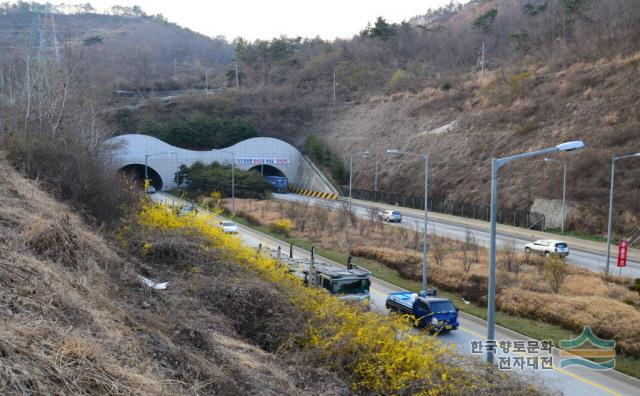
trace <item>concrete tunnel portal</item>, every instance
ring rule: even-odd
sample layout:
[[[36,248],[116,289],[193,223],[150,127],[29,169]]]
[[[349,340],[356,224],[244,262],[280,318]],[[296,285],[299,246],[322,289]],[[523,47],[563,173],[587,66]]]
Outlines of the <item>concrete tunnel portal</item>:
[[[118,170],[122,175],[135,184],[140,186],[144,186],[145,170],[145,164],[129,164],[122,167]],[[161,191],[163,187],[163,182],[162,178],[158,172],[154,169],[148,166],[147,167],[147,174],[151,184],[156,190]]]
[[[264,137],[251,138],[222,149],[205,151],[196,151],[179,148],[151,136],[139,134],[127,134],[111,138],[106,142],[115,148],[106,160],[114,170],[118,170],[133,180],[144,181],[144,163],[148,164],[147,172],[152,184],[158,191],[167,190],[177,187],[176,173],[182,165],[190,166],[197,162],[208,164],[215,162],[222,164],[235,164],[236,169],[257,171],[265,176],[287,176],[291,188],[323,193],[335,196],[339,195],[339,191],[319,169],[308,158],[292,145],[279,139]]]
[[[248,169],[251,171],[255,171],[259,173],[264,176],[273,176],[286,177],[284,173],[279,169],[273,166],[269,165],[258,165]]]

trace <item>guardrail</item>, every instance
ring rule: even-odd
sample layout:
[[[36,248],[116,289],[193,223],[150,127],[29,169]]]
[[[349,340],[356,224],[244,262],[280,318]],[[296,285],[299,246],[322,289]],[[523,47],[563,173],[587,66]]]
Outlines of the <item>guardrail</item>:
[[[473,219],[480,220],[489,221],[490,209],[488,205],[477,205],[452,201],[447,199],[436,199],[432,198],[428,200],[429,211]],[[424,210],[424,198],[421,196],[398,194],[381,191],[376,192],[371,190],[357,189],[352,188],[352,198],[357,199],[416,209]],[[545,218],[544,214],[516,208],[499,208],[497,215],[497,222],[501,224],[509,225],[528,229],[545,230]],[[349,192],[349,186],[341,186],[341,191],[343,196],[348,196]]]

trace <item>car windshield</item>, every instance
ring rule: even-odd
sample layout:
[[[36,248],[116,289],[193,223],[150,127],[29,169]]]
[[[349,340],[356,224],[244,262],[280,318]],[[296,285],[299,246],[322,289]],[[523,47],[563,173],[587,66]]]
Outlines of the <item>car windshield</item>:
[[[223,221],[223,226],[227,227],[234,226],[235,226],[235,223],[229,221],[225,221],[224,223]]]
[[[369,291],[370,281],[367,279],[352,279],[348,280],[333,280],[332,283],[333,293],[340,294],[357,294],[366,293]]]
[[[428,303],[432,312],[437,313],[448,313],[455,312],[455,306],[449,301],[439,301],[433,302],[433,301]]]
[[[560,248],[566,248],[569,246],[565,243],[557,243],[556,242],[555,247]]]
[[[392,215],[398,215],[399,217],[400,213],[399,211],[394,211],[393,210]]]

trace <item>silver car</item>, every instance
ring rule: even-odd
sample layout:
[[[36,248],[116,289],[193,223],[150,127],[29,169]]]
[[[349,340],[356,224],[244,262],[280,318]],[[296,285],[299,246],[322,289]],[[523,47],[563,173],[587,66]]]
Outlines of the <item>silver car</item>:
[[[524,248],[526,253],[536,253],[547,257],[552,255],[561,257],[565,257],[569,255],[569,248],[566,242],[561,241],[557,240],[538,240],[533,242],[527,243]]]
[[[402,220],[402,216],[400,212],[396,210],[383,210],[379,215],[380,220],[381,220],[389,222],[396,222],[400,223]]]

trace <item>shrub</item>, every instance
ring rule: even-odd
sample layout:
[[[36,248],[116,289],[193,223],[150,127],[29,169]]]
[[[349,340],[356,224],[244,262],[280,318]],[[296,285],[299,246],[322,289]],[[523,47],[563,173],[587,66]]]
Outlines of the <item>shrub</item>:
[[[292,222],[287,219],[279,219],[269,225],[269,229],[273,232],[287,236],[289,236],[289,234],[292,228]]]
[[[266,255],[256,254],[256,250],[244,247],[238,238],[228,236],[211,224],[211,219],[201,216],[191,219],[180,218],[163,206],[146,204],[138,215],[137,224],[152,229],[181,231],[206,238],[210,247],[219,251],[220,255],[242,267],[252,270],[261,278],[278,285],[290,303],[305,313],[304,332],[296,342],[313,358],[349,379],[355,392],[382,394],[427,394],[434,395],[458,392],[465,389],[469,392],[493,388],[482,376],[445,361],[445,354],[452,354],[451,350],[436,340],[413,333],[409,324],[399,317],[390,317],[374,312],[362,313],[357,306],[347,304],[331,296],[321,289],[307,288],[297,278],[281,269],[279,264]],[[506,375],[495,373],[506,383]],[[272,345],[265,339],[266,345]]]
[[[235,214],[238,216],[245,219],[250,225],[257,226],[261,226],[262,222],[256,217],[243,211],[239,211]]]
[[[559,290],[566,276],[567,272],[567,265],[565,261],[561,258],[554,256],[549,256],[545,261],[543,265],[544,271],[544,278],[548,281],[551,288],[556,294]]]
[[[122,178],[104,164],[103,157],[110,155],[108,147],[96,146],[67,132],[62,132],[57,136],[42,134],[16,134],[7,139],[8,158],[16,167],[24,172],[27,177],[41,181],[47,189],[60,199],[71,203],[85,214],[103,224],[112,224],[118,221],[130,210],[135,210],[138,195],[133,185],[124,182]]]

